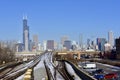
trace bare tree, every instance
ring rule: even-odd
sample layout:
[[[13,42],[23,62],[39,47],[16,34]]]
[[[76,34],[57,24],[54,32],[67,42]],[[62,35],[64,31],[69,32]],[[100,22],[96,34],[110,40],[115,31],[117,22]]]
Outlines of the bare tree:
[[[0,64],[4,63],[3,62],[3,61],[8,62],[14,61],[15,59],[15,51],[14,53],[11,49],[10,51],[10,48],[6,47],[7,48],[3,47],[5,48],[1,47],[0,48]]]

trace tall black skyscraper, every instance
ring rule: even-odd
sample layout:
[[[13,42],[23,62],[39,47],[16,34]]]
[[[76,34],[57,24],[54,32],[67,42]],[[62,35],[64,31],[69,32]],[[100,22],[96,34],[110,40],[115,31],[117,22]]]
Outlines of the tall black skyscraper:
[[[23,39],[24,51],[29,51],[29,40],[30,42],[29,37],[29,26],[27,24],[27,16],[25,17],[23,17]]]

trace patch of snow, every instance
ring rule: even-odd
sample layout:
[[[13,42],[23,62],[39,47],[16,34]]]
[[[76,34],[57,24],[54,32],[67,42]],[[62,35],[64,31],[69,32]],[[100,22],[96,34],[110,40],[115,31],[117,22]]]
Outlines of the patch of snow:
[[[44,65],[43,61],[41,61],[34,67],[34,71],[35,70],[39,68],[44,67]]]
[[[65,61],[65,65],[69,74],[72,76],[73,76],[74,80],[81,80],[78,76],[73,69],[71,65],[66,62]]]

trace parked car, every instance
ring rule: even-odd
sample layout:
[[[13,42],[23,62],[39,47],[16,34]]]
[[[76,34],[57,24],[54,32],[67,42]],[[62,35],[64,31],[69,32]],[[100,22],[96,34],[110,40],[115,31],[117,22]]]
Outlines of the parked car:
[[[87,63],[82,67],[85,69],[95,69],[96,68],[96,64],[94,63]]]
[[[95,74],[94,77],[95,78],[99,80],[104,80],[104,74]]]
[[[112,72],[105,75],[104,78],[107,80],[120,80],[120,71],[116,71],[118,72]]]
[[[103,69],[98,69],[94,71],[92,71],[92,74],[97,74],[104,73]]]

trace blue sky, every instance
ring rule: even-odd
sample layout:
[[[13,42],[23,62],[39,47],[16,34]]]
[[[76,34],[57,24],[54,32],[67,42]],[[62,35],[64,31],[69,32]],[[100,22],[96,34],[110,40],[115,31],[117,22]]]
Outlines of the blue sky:
[[[107,39],[107,35],[108,31],[112,30],[114,33],[115,37],[119,37],[120,35],[120,0],[1,0],[0,5],[0,40],[10,40],[14,39],[23,41],[22,40],[22,33],[23,28],[22,23],[23,14],[26,14],[28,17],[28,24],[30,28],[30,33],[31,39],[33,34],[38,34],[39,36],[40,41],[51,39],[53,39],[59,41],[60,37],[64,35],[68,35],[69,36],[71,40],[75,40],[78,41],[79,35],[79,34],[83,34],[83,36],[84,40],[88,38],[97,37],[106,37]]]

